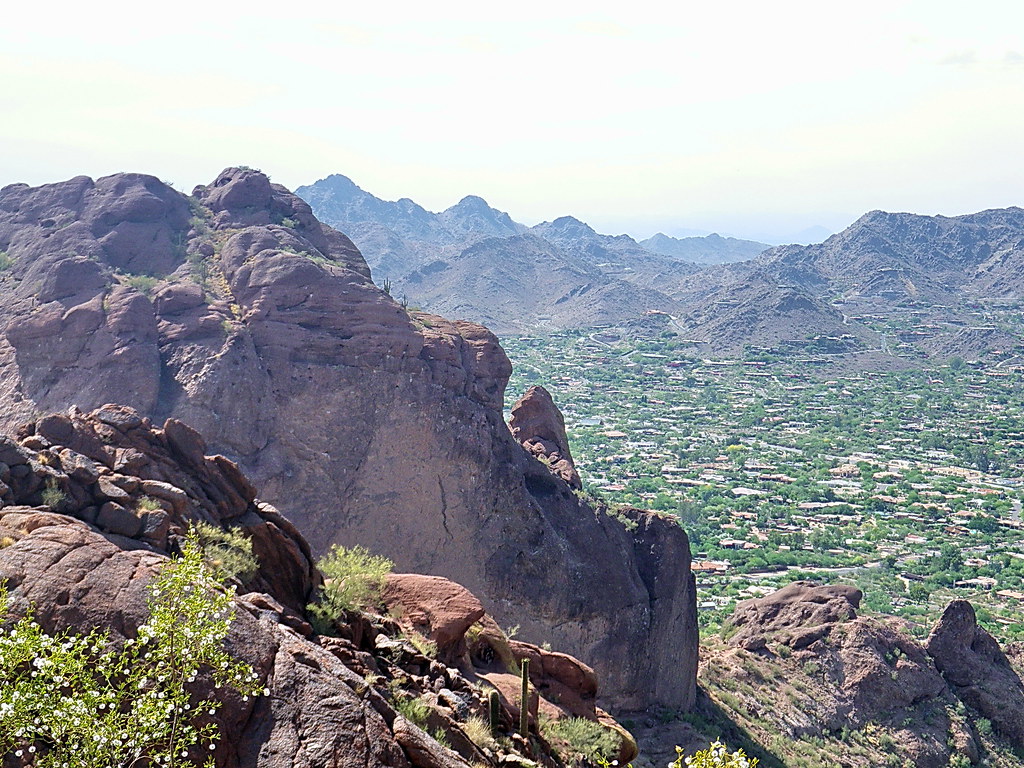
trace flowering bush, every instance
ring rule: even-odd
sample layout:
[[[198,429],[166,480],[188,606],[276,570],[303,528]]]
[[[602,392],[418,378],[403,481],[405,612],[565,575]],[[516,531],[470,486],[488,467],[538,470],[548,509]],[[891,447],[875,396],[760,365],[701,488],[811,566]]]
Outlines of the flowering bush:
[[[700,751],[689,757],[684,757],[682,748],[676,746],[677,758],[668,764],[668,768],[682,768],[686,766],[693,768],[755,768],[759,761],[757,758],[749,758],[742,749],[729,753],[724,745],[720,741],[715,741],[705,750]],[[614,760],[610,762],[604,759],[598,758],[596,763],[603,768],[617,768],[619,762]]]
[[[204,671],[216,688],[231,687],[247,699],[263,690],[253,669],[227,655],[223,643],[233,618],[231,607],[232,589],[225,589],[221,579],[204,565],[202,551],[196,541],[187,542],[181,557],[167,562],[149,588],[149,618],[121,648],[112,647],[108,633],[95,630],[86,635],[61,634],[55,637],[46,634],[30,613],[11,625],[0,624],[0,667],[5,673],[0,685],[0,759],[11,755],[39,768],[79,768],[196,765],[203,751],[210,766],[218,734],[213,717],[222,704],[210,696],[202,696],[189,687]],[[0,588],[0,620],[8,613],[8,594]]]
[[[692,768],[754,768],[759,762],[757,758],[748,758],[742,749],[729,753],[724,745],[720,741],[715,741],[705,750],[700,751],[689,757],[683,757],[682,750],[677,746],[677,759],[669,764],[670,768],[681,768],[686,765]]]

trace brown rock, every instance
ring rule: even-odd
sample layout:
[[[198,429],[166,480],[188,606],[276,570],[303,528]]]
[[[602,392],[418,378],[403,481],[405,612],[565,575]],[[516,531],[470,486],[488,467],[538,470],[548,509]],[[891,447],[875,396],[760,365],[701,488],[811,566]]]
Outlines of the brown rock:
[[[509,427],[513,435],[528,452],[544,461],[552,472],[559,476],[575,489],[582,489],[582,484],[572,459],[562,415],[547,390],[539,386],[531,386],[512,408]]]
[[[221,737],[215,756],[222,768],[346,768],[355,764],[407,768],[409,762],[387,723],[370,703],[356,694],[354,689],[365,683],[334,656],[265,616],[253,617],[244,602],[235,599],[235,618],[228,640],[228,650],[254,667],[271,694],[246,703],[229,696],[219,714]],[[0,534],[17,531],[17,543],[0,550],[0,578],[12,586],[14,605],[35,605],[37,620],[51,633],[65,628],[108,627],[116,640],[123,638],[126,628],[138,626],[146,614],[146,585],[163,557],[143,549],[123,550],[83,524],[56,514],[0,510]],[[448,755],[427,743],[425,754]]]
[[[393,725],[395,739],[402,746],[414,768],[469,768],[469,763],[465,762],[457,753],[439,744],[431,737],[403,717],[397,716]]]
[[[796,581],[767,596],[739,602],[729,622],[740,630],[729,640],[732,645],[745,645],[764,635],[771,635],[785,644],[795,647],[803,647],[826,635],[831,629],[831,625],[856,618],[856,610],[863,595],[859,589],[843,585],[819,585],[805,581]]]
[[[995,639],[977,623],[973,606],[968,601],[954,600],[949,604],[927,640],[927,650],[937,667],[958,697],[990,721],[996,730],[1007,738],[1019,749],[1024,749],[1024,685]]]
[[[141,533],[143,526],[143,521],[132,512],[116,502],[108,501],[100,507],[96,521],[97,526],[109,532],[129,537],[135,537]]]
[[[95,181],[82,177],[48,187],[9,186],[0,191],[0,242],[10,244],[12,290],[0,293],[0,368],[6,385],[0,393],[0,422],[11,427],[42,412],[123,402],[142,417],[167,421],[164,446],[149,444],[145,428],[117,422],[77,432],[68,448],[116,471],[176,485],[182,464],[204,479],[182,488],[196,504],[222,522],[248,518],[251,494],[225,466],[211,475],[202,442],[174,423],[188,423],[255,482],[263,495],[296,520],[319,553],[336,544],[360,544],[395,560],[399,569],[453,578],[470,589],[503,625],[521,624],[523,637],[560,647],[592,664],[605,682],[609,703],[644,707],[655,703],[683,709],[693,702],[695,651],[687,559],[646,562],[654,548],[635,545],[633,535],[577,498],[569,485],[523,451],[502,420],[502,402],[511,367],[495,336],[480,325],[409,313],[373,285],[365,262],[347,237],[319,223],[304,202],[253,170],[227,169],[210,185],[195,190],[208,226],[191,228],[189,200],[151,177],[123,174]],[[301,546],[288,542],[280,576],[263,574],[293,596],[281,602],[300,607],[313,577],[301,562]],[[184,258],[187,252],[227,283],[199,295]],[[268,560],[285,528],[269,519],[252,530]],[[153,302],[122,280],[115,270],[160,277]],[[681,528],[665,523],[657,534],[667,552],[688,547]],[[161,459],[146,463],[130,450]],[[681,665],[676,637],[686,642]]]
[[[465,588],[445,578],[415,574],[392,574],[388,576],[381,597],[390,610],[397,615],[400,624],[427,637],[437,644],[439,661],[452,666],[466,654],[467,648],[464,638],[466,630],[484,616],[485,611],[479,600]]]

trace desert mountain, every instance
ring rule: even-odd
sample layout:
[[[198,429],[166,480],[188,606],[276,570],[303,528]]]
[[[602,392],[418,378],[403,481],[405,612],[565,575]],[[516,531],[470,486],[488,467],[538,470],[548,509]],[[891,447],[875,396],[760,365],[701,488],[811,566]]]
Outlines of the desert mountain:
[[[689,278],[673,296],[687,306],[680,324],[685,336],[706,342],[729,355],[748,345],[755,347],[802,346],[815,337],[828,337],[826,347],[833,349],[884,349],[885,342],[866,326],[867,317],[915,324],[912,341],[925,355],[977,355],[987,349],[1008,349],[1018,342],[990,326],[981,309],[987,303],[1018,299],[1024,289],[1024,209],[1009,208],[956,217],[930,216],[875,211],[864,215],[850,227],[819,244],[807,246],[789,245],[769,249],[752,261],[734,264]]]
[[[119,174],[94,181],[85,177],[36,188],[16,183],[0,191],[0,421],[8,430],[42,412],[119,402],[154,420],[179,419],[202,431],[212,449],[230,457],[297,526],[318,554],[334,543],[361,544],[394,560],[400,570],[451,577],[477,594],[490,614],[504,626],[519,625],[524,639],[551,643],[591,663],[604,680],[609,704],[686,707],[693,702],[696,659],[695,597],[686,536],[673,520],[638,514],[634,531],[580,499],[566,483],[513,439],[501,411],[511,365],[494,336],[481,326],[410,312],[373,285],[364,259],[346,236],[316,220],[307,204],[257,171],[230,168],[188,198],[149,175]]]
[[[761,243],[713,234],[703,237],[674,238],[658,232],[650,238],[640,241],[640,245],[647,250],[697,264],[722,264],[749,260],[754,258],[771,246]]]
[[[678,281],[700,268],[678,257],[647,250],[627,235],[603,236],[583,222],[567,216],[528,229],[474,195],[435,215],[407,199],[391,202],[378,199],[342,176],[334,175],[297,190],[320,219],[351,236],[379,280],[388,279],[393,294],[434,312],[484,323],[499,333],[629,322],[652,310],[675,313],[680,308],[673,295]],[[707,258],[722,250],[721,238],[708,239]],[[687,247],[701,254],[698,237]]]

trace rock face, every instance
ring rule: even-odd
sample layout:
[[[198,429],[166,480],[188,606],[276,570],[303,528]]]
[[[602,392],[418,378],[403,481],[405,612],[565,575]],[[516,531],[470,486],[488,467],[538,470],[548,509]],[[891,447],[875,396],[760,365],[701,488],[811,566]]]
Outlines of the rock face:
[[[986,630],[978,626],[973,606],[968,601],[956,600],[949,604],[927,640],[927,649],[944,678],[959,698],[990,720],[996,730],[1006,736],[1019,749],[1024,749],[1024,686],[997,642]]]
[[[733,613],[726,648],[709,653],[701,672],[702,683],[715,698],[720,690],[748,690],[752,693],[739,697],[746,714],[772,723],[787,739],[824,738],[866,727],[881,729],[903,758],[918,766],[945,767],[954,751],[978,755],[973,733],[953,713],[956,702],[925,650],[895,622],[857,616],[862,592],[850,586],[795,582],[767,596],[741,602]],[[826,744],[825,752],[842,754],[846,747]]]
[[[192,523],[203,522],[243,532],[251,538],[260,569],[240,587],[227,650],[253,666],[270,695],[246,701],[226,692],[217,717],[221,738],[214,754],[218,768],[340,768],[353,765],[442,768],[495,765],[513,758],[495,745],[475,744],[462,728],[469,716],[486,716],[487,702],[477,686],[486,684],[495,656],[469,650],[485,640],[504,651],[501,660],[513,666],[526,657],[534,660],[535,707],[556,718],[571,714],[601,721],[619,733],[622,728],[595,707],[597,681],[592,670],[572,657],[509,641],[468,589],[442,578],[407,574],[393,576],[384,597],[392,608],[402,606],[401,622],[355,613],[335,627],[340,637],[315,636],[304,610],[320,580],[304,540],[280,514],[255,498],[255,490],[234,464],[220,456],[206,456],[203,438],[181,422],[169,420],[159,429],[130,408],[107,405],[91,413],[52,414],[26,426],[18,440],[0,438],[0,584],[7,587],[16,615],[30,607],[47,632],[107,630],[115,643],[131,636],[147,616],[147,584]],[[398,700],[416,697],[429,713],[428,727],[446,735],[450,750],[395,711]],[[437,658],[424,656],[398,630],[431,636],[438,644]],[[510,734],[518,722],[516,705],[507,698],[498,728]],[[543,743],[531,756],[543,766],[555,767],[549,749]],[[621,754],[628,759],[635,755],[635,743],[624,733]],[[102,515],[106,507],[116,507],[118,514]]]
[[[334,543],[361,544],[394,560],[401,570],[449,577],[469,587],[501,625],[519,624],[524,638],[561,647],[593,665],[604,681],[609,704],[687,707],[693,701],[697,635],[686,537],[674,523],[651,521],[652,542],[684,556],[655,563],[618,522],[580,502],[569,486],[521,448],[504,424],[501,409],[511,365],[493,335],[478,325],[409,312],[372,284],[366,263],[347,237],[315,220],[307,204],[254,170],[230,169],[188,199],[149,176],[123,174],[94,181],[83,177],[37,189],[17,184],[0,190],[0,247],[12,260],[0,277],[0,423],[9,429],[41,412],[122,402],[159,424],[170,417],[198,428],[212,449],[230,457],[300,529],[317,553]],[[134,526],[112,497],[97,510],[107,526]]]
[[[811,582],[796,581],[765,597],[743,601],[736,606],[729,623],[740,630],[731,638],[731,643],[752,650],[763,648],[769,634],[794,649],[804,647],[828,634],[835,623],[855,618],[863,594],[858,589],[843,585],[817,585]]]
[[[540,386],[531,386],[511,409],[509,427],[514,437],[526,450],[546,463],[551,471],[575,489],[582,489],[582,483],[571,456],[563,418],[548,391]]]

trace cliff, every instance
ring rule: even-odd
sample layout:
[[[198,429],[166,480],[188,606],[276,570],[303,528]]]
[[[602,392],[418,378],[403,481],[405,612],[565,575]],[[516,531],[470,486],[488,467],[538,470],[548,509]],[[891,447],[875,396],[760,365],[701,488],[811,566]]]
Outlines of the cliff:
[[[7,590],[15,618],[30,611],[48,634],[102,632],[114,648],[132,637],[147,615],[148,586],[168,555],[178,551],[191,527],[199,523],[250,539],[258,568],[238,578],[227,651],[252,666],[266,695],[243,698],[225,688],[213,694],[224,704],[214,719],[220,736],[212,756],[219,768],[340,768],[353,765],[435,768],[523,764],[524,757],[550,768],[559,764],[536,712],[551,718],[579,717],[602,723],[619,743],[618,756],[625,761],[635,756],[635,743],[619,725],[596,706],[597,679],[592,670],[571,656],[509,640],[468,589],[445,579],[409,574],[391,575],[380,606],[399,618],[352,610],[337,618],[323,634],[315,633],[304,608],[323,581],[300,534],[275,508],[256,499],[255,489],[234,463],[220,455],[207,456],[203,437],[182,422],[168,419],[160,429],[128,407],[108,405],[89,414],[74,410],[44,417],[20,429],[18,440],[0,436],[0,585]],[[531,659],[531,744],[513,734],[519,721],[519,695],[506,695],[501,682],[526,658]],[[487,689],[500,691],[495,729],[507,739],[500,744],[469,721],[488,719]],[[201,696],[213,691],[206,669],[192,689]],[[222,550],[206,550],[209,567],[217,567]],[[16,754],[0,756],[4,765],[25,765]],[[0,610],[0,628],[12,620]],[[413,700],[419,710],[402,709]],[[419,723],[408,720],[418,710]]]
[[[187,198],[151,176],[124,173],[94,181],[84,177],[36,188],[15,184],[0,190],[0,251],[7,253],[0,281],[0,424],[9,428],[42,412],[122,402],[158,423],[173,417],[197,427],[212,449],[234,459],[267,499],[293,520],[317,553],[334,543],[363,545],[394,560],[401,570],[449,577],[469,587],[501,625],[519,624],[524,638],[565,648],[597,669],[611,705],[689,707],[694,700],[697,638],[694,589],[685,534],[674,522],[640,514],[637,535],[585,503],[514,440],[500,412],[511,365],[493,335],[480,326],[407,311],[372,283],[366,263],[347,237],[316,220],[307,204],[257,171],[231,168]]]

